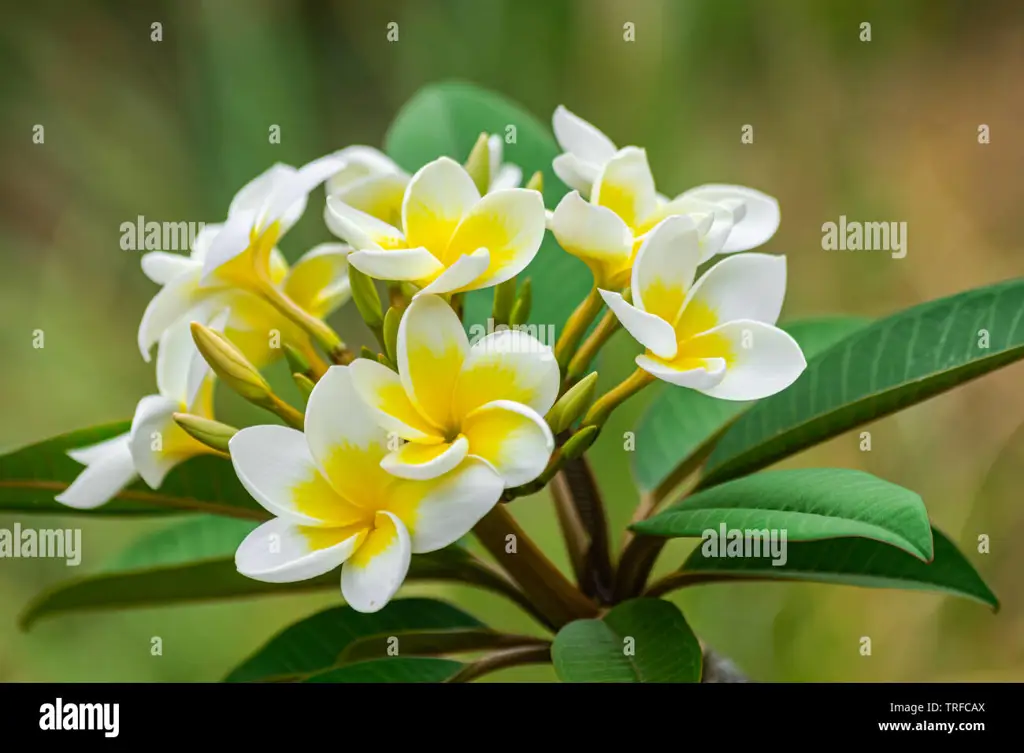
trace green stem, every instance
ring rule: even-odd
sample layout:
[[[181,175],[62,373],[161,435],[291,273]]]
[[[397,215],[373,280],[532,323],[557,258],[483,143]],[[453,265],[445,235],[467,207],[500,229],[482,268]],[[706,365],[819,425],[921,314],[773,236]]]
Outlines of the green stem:
[[[583,343],[570,361],[565,379],[566,389],[572,386],[584,375],[598,353],[611,336],[619,329],[620,325],[613,313],[609,311],[602,318],[593,332]]]
[[[353,360],[353,355],[348,349],[340,338],[329,325],[305,311],[281,291],[265,280],[258,291],[277,310],[295,324],[304,330],[321,346],[333,362],[339,364],[347,364]]]
[[[613,410],[627,399],[638,392],[644,387],[654,381],[654,377],[645,371],[638,368],[630,376],[600,398],[593,404],[583,419],[582,426],[602,426]]]
[[[498,503],[476,526],[473,531],[484,546],[518,585],[538,609],[556,629],[576,619],[595,617],[598,613],[598,607],[580,592],[546,557],[537,545],[530,539],[504,505]]]
[[[603,301],[596,284],[584,299],[569,317],[555,346],[554,351],[560,370],[564,374],[575,351],[590,325],[600,312],[603,305]]]

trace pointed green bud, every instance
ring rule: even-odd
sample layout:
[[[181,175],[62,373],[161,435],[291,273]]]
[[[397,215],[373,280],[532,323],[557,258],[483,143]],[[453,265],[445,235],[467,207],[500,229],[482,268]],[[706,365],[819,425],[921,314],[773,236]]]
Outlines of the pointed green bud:
[[[210,448],[223,452],[228,452],[228,441],[238,432],[236,428],[216,421],[185,413],[175,413],[172,418],[183,430],[196,440]]]
[[[375,361],[377,360],[377,354],[367,346],[363,345],[360,350],[360,358],[363,358]]]
[[[379,328],[383,320],[381,302],[373,279],[349,264],[348,273],[352,297],[362,318],[371,329]]]
[[[599,426],[587,426],[582,428],[571,436],[561,448],[561,454],[565,461],[573,460],[582,456],[587,449],[594,443],[600,430]]]
[[[383,335],[386,353],[387,357],[393,362],[397,362],[397,346],[398,332],[403,310],[395,307],[390,307],[385,315],[383,325]]]
[[[532,303],[532,297],[531,282],[529,277],[522,282],[515,302],[510,313],[509,320],[509,325],[516,326],[525,324],[529,317]]]
[[[292,346],[286,343],[284,346],[285,356],[290,368],[293,373],[308,374],[311,368],[310,363],[304,355]]]
[[[598,376],[597,372],[592,372],[569,390],[559,399],[547,414],[546,419],[553,433],[557,435],[566,430],[579,418],[585,413],[593,400]]]
[[[517,281],[515,277],[501,283],[494,287],[492,317],[495,326],[500,325],[508,325],[516,299]]]
[[[490,152],[487,133],[481,133],[476,142],[465,164],[465,168],[474,182],[481,195],[485,194],[489,188],[491,171],[490,158]]]
[[[191,331],[196,345],[201,354],[219,378],[245,399],[258,404],[272,403],[275,397],[268,383],[259,372],[231,342],[221,334],[197,322],[191,322]]]
[[[389,369],[397,373],[397,368],[394,364],[386,355],[382,354],[378,354],[376,358],[377,361]]]
[[[539,192],[543,192],[543,173],[540,171],[536,171],[531,177],[525,187],[528,189],[535,190]]]
[[[302,373],[297,372],[292,374],[293,379],[301,394],[304,400],[307,401],[315,385],[315,384],[309,377]]]

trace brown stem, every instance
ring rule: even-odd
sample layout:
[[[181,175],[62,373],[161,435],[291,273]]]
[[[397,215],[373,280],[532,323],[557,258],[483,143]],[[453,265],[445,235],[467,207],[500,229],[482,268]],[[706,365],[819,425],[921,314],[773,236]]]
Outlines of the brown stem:
[[[534,645],[506,649],[491,653],[468,665],[455,675],[447,680],[448,683],[460,683],[469,682],[490,673],[506,668],[530,664],[545,664],[551,662],[550,651],[550,645]]]
[[[595,617],[598,613],[597,605],[580,592],[546,557],[536,544],[530,539],[504,505],[498,504],[472,530],[484,546],[531,600],[535,606],[556,629],[576,619]]]
[[[610,554],[610,540],[605,506],[595,478],[588,462],[583,456],[566,462],[558,476],[564,480],[564,489],[568,494],[567,504],[571,505],[573,511],[586,533],[587,545],[585,550],[581,577],[579,581],[583,593],[603,604],[611,604],[614,575]]]

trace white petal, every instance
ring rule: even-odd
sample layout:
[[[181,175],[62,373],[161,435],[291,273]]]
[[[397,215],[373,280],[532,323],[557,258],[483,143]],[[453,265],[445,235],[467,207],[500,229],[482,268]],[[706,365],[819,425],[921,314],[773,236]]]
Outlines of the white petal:
[[[250,213],[255,216],[262,212],[277,187],[295,175],[297,171],[296,167],[283,163],[276,163],[262,173],[251,180],[239,190],[233,198],[229,206],[228,217],[243,213]]]
[[[721,358],[711,358],[703,359],[703,365],[695,368],[677,369],[653,359],[645,355],[641,355],[636,357],[636,363],[640,368],[659,379],[674,385],[704,391],[710,389],[723,380],[726,373],[726,360]]]
[[[406,191],[402,207],[402,226],[409,246],[424,246],[436,256],[442,257],[460,221],[480,198],[480,194],[472,179],[463,167],[449,157],[441,157],[421,168],[412,178]]]
[[[376,423],[386,430],[403,439],[426,443],[443,442],[442,430],[434,425],[418,411],[409,398],[398,374],[378,362],[359,357],[349,365],[353,386],[361,399],[374,415]]]
[[[396,173],[368,175],[341,185],[337,184],[328,188],[329,195],[358,210],[374,217],[392,226],[398,226],[402,223],[401,211],[402,203],[409,180],[409,176]]]
[[[606,304],[622,325],[636,341],[662,358],[673,358],[676,352],[676,335],[671,324],[657,316],[641,310],[628,303],[620,294],[600,289],[600,293]]]
[[[194,261],[203,262],[216,235],[220,233],[224,226],[223,223],[204,223],[202,227],[196,235],[192,243],[190,258]]]
[[[637,309],[650,313],[673,325],[682,307],[687,293],[692,286],[701,255],[696,224],[692,218],[685,216],[672,216],[663,221],[647,234],[634,261],[631,276],[632,299]]]
[[[626,147],[618,152],[604,167],[593,187],[592,203],[611,209],[631,228],[638,228],[657,209],[657,199],[654,179],[652,175],[645,150],[637,147]]]
[[[599,175],[603,166],[593,163],[586,162],[571,154],[567,153],[556,156],[552,163],[553,170],[558,178],[571,189],[577,191],[584,197],[590,197],[593,186]]]
[[[198,263],[191,258],[178,254],[158,251],[154,251],[144,255],[141,259],[142,271],[149,279],[158,284],[165,285],[180,274],[196,268]]]
[[[790,386],[806,368],[806,360],[797,342],[786,332],[768,324],[751,320],[743,320],[726,323],[708,333],[724,338],[732,344],[732,357],[723,379],[715,386],[701,390],[710,396],[719,399],[742,401],[756,400],[778,393]]]
[[[682,195],[714,202],[724,202],[735,199],[742,200],[744,204],[743,217],[731,230],[722,249],[722,253],[728,253],[748,250],[766,243],[776,232],[780,223],[779,205],[776,199],[759,191],[746,187],[733,185],[709,184],[690,189]]]
[[[488,513],[498,501],[504,488],[501,477],[485,462],[469,457],[453,471],[427,482],[403,482],[399,484],[388,508],[402,519],[410,533],[412,553],[417,554],[432,552],[454,543],[469,533],[482,517]]]
[[[571,153],[583,160],[601,165],[612,159],[616,152],[616,146],[604,133],[560,104],[554,112],[552,122],[554,134],[563,151]]]
[[[469,442],[465,437],[461,436],[450,444],[434,444],[428,445],[413,443],[407,443],[385,456],[381,462],[381,467],[390,474],[402,479],[425,480],[436,478],[445,474],[457,467],[468,454]]]
[[[464,419],[462,429],[469,442],[470,454],[487,462],[502,478],[507,489],[535,480],[546,468],[554,448],[554,439],[547,423],[537,412],[522,404],[506,400],[496,400],[475,410]]]
[[[509,163],[505,163],[498,168],[492,179],[488,189],[489,192],[520,187],[523,175],[522,170],[519,166]]]
[[[773,325],[777,321],[784,301],[786,286],[786,257],[757,253],[729,256],[713,266],[698,280],[689,293],[680,322],[686,319],[690,308],[696,305],[701,309],[713,312],[717,324],[743,319],[750,319]]]
[[[417,410],[435,426],[448,427],[452,425],[452,401],[456,384],[469,348],[467,335],[457,315],[445,301],[437,296],[422,295],[415,298],[402,316],[397,337],[397,364],[403,389]]]
[[[476,289],[475,282],[481,278],[488,269],[491,259],[490,253],[483,247],[473,252],[460,257],[448,268],[415,294],[414,298],[424,295],[436,294],[440,295],[458,291]]]
[[[700,262],[706,261],[722,251],[723,247],[736,221],[736,214],[724,203],[714,203],[684,194],[671,201],[663,203],[649,221],[660,221],[664,218],[676,215],[690,216],[698,220],[699,243],[701,250]]]
[[[591,204],[581,198],[577,192],[573,191],[566,195],[557,206],[551,218],[551,229],[557,241],[565,251],[583,259],[589,259],[611,266],[627,266],[631,260],[633,241],[632,233],[623,220],[609,209]]]
[[[344,161],[344,166],[327,180],[326,189],[328,193],[332,194],[363,179],[373,176],[393,175],[399,177],[404,177],[407,183],[409,176],[392,160],[379,150],[373,147],[361,145],[353,145],[335,152],[335,156]]]
[[[190,443],[199,444],[185,433],[173,420],[173,413],[183,411],[185,406],[177,400],[152,394],[141,399],[136,408],[130,432],[129,445],[135,469],[145,482],[153,489],[159,488],[168,472],[190,455],[183,451]]]
[[[255,212],[244,210],[232,214],[219,232],[214,236],[204,257],[201,284],[206,285],[213,285],[217,284],[216,273],[220,268],[246,251],[250,245],[250,235],[257,219]]]
[[[497,134],[491,134],[488,138],[487,144],[490,170],[492,175],[499,169],[503,161],[503,145],[504,141],[501,135]]]
[[[274,515],[297,525],[316,527],[341,527],[367,521],[367,515],[339,495],[324,476],[311,454],[302,432],[284,426],[260,425],[242,429],[229,440],[229,451],[236,474],[244,487],[257,502]]]
[[[330,368],[314,387],[307,403],[304,429],[310,452],[327,479],[340,495],[354,504],[367,506],[375,503],[374,497],[383,493],[392,481],[380,467],[381,461],[389,452],[387,431],[376,424],[374,415],[357,394],[353,385],[351,367],[334,365]]]
[[[235,565],[239,573],[255,580],[272,583],[298,582],[314,578],[334,570],[349,558],[366,537],[365,528],[306,528],[294,525],[285,519],[278,518],[262,524],[248,535],[239,546],[235,555]]]
[[[167,329],[186,314],[189,310],[201,297],[199,282],[201,271],[198,267],[176,277],[163,287],[149,303],[141,320],[138,335],[138,344],[145,362],[151,362],[151,349]]]
[[[159,393],[164,396],[186,405],[192,401],[188,391],[189,374],[196,359],[203,360],[192,338],[190,322],[187,318],[181,318],[167,329],[161,338],[157,354],[156,377]]]
[[[542,194],[534,190],[511,188],[491,192],[472,207],[457,227],[443,257],[448,264],[481,248],[486,249],[490,255],[490,263],[485,274],[466,289],[477,289],[495,285],[519,274],[535,257],[544,238],[546,217]]]
[[[408,249],[378,250],[364,250],[352,252],[348,258],[348,263],[365,274],[375,279],[413,282],[433,279],[441,274],[445,268],[425,247]]]
[[[369,613],[378,611],[386,605],[402,585],[409,568],[411,557],[411,543],[408,531],[400,519],[391,513],[383,511],[377,514],[374,529],[349,560],[343,565],[341,581],[342,592],[347,604],[358,612]]]
[[[274,222],[281,222],[280,236],[284,234],[303,215],[310,192],[344,167],[346,161],[334,155],[328,155],[312,161],[303,166],[292,176],[276,185],[267,203],[265,212],[259,221],[261,229]]]
[[[472,345],[463,365],[454,390],[453,415],[460,419],[479,407],[496,400],[509,400],[524,404],[544,416],[556,400],[560,385],[559,367],[550,346],[542,342],[529,331],[532,327],[526,326],[521,329],[503,329],[484,336]]]
[[[385,222],[346,204],[337,197],[332,195],[327,197],[324,218],[326,225],[332,233],[358,250],[371,250],[405,248],[405,237],[400,230]]]
[[[129,434],[123,434],[89,447],[69,451],[68,455],[80,462],[85,463],[86,467],[71,484],[60,494],[55,497],[56,501],[76,509],[93,509],[105,504],[138,478],[135,471],[129,446]]]

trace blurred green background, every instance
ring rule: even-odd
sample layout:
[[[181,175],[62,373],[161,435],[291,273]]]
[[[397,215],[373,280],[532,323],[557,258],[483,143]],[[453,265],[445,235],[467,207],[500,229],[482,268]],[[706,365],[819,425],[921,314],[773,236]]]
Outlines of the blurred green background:
[[[779,197],[782,228],[764,250],[788,255],[790,278],[785,319],[833,313],[877,316],[964,289],[1022,275],[1024,256],[1019,231],[1024,155],[1024,5],[1018,2],[754,0],[490,0],[379,2],[57,2],[7,4],[0,35],[1,164],[0,273],[0,450],[132,414],[137,399],[155,390],[154,376],[135,346],[138,319],[156,288],[139,270],[139,252],[120,250],[120,224],[142,215],[151,220],[220,221],[235,190],[277,160],[297,164],[352,143],[379,145],[396,110],[422,85],[449,77],[470,80],[516,99],[546,122],[560,102],[601,127],[618,143],[646,145],[660,188],[669,195],[706,181],[746,184]],[[936,524],[958,542],[1004,603],[998,616],[976,603],[936,595],[805,584],[705,586],[675,596],[698,634],[759,680],[1024,680],[1024,508],[1020,484],[1024,458],[1024,365],[1018,364],[871,426],[873,450],[861,453],[855,431],[787,461],[786,466],[831,465],[863,469],[920,492]],[[95,569],[137,536],[169,523],[79,519],[20,519],[37,526],[82,525],[85,552],[79,569],[49,560],[0,560],[0,681],[212,681],[283,627],[341,599],[337,594],[53,618],[19,634],[15,617],[31,597],[48,586]],[[619,535],[637,501],[621,440],[652,395],[642,394],[618,413],[592,453]],[[821,251],[821,225],[844,214],[852,219],[908,222],[908,256]],[[446,594],[495,627],[532,631],[531,622],[498,599],[468,589],[416,587],[407,592]],[[559,564],[568,564],[549,501],[542,495],[516,502],[513,510]],[[321,221],[321,193],[282,246],[290,259],[329,236]],[[606,385],[627,374],[635,347],[619,335],[600,366]],[[332,321],[349,340],[364,337],[350,305]],[[549,668],[524,668],[495,674],[493,680],[552,679]],[[678,565],[691,543],[668,547],[658,571]],[[225,417],[261,420],[227,398]],[[975,552],[981,533],[991,535],[991,554]],[[872,637],[873,656],[859,655],[860,636]],[[740,144],[740,130],[753,124],[755,144]],[[623,23],[635,23],[636,42],[623,42]],[[163,656],[149,655],[152,636],[163,638]],[[978,144],[978,125],[990,126],[991,144]],[[35,124],[45,125],[45,144],[32,144]],[[45,349],[32,349],[35,329],[45,330]],[[390,21],[399,23],[399,42],[385,40]],[[872,41],[860,42],[860,23],[872,23]],[[281,126],[281,144],[268,144],[268,128]],[[163,24],[163,42],[149,39],[155,20]]]

